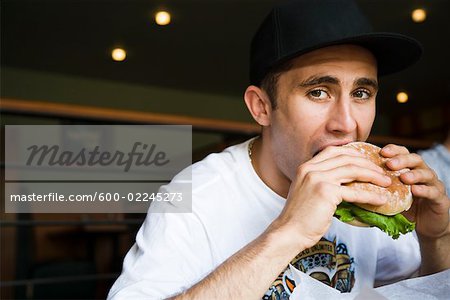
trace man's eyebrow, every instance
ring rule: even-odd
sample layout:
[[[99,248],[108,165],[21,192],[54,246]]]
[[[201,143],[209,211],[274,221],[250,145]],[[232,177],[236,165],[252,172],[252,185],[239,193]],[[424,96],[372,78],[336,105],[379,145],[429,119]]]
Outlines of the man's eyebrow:
[[[376,91],[379,88],[377,80],[369,78],[360,78],[356,80],[354,84],[356,86],[370,86],[374,88]]]
[[[307,87],[325,83],[334,84],[339,84],[339,80],[335,77],[329,76],[324,76],[318,77],[312,76],[314,77],[310,77],[299,84],[297,85],[300,87]]]
[[[326,75],[328,76],[322,76],[318,77],[314,76],[310,77],[302,82],[297,86],[301,87],[307,87],[321,84],[325,83],[332,84],[339,84],[340,82],[338,78],[331,76]],[[377,80],[371,78],[361,77],[363,78],[358,78],[354,83],[355,86],[370,86],[377,90],[378,90],[378,84]]]

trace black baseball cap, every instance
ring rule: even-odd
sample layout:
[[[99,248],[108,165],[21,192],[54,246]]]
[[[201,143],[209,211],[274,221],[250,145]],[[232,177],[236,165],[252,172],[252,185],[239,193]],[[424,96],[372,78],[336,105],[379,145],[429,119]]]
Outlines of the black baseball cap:
[[[251,41],[250,62],[250,84],[259,85],[266,74],[272,69],[288,60],[311,51],[332,45],[349,44],[359,45],[368,49],[373,53],[377,61],[379,77],[405,69],[418,61],[422,53],[422,45],[416,40],[403,34],[384,32],[374,32],[370,24],[353,0],[295,0],[274,7],[262,23]]]

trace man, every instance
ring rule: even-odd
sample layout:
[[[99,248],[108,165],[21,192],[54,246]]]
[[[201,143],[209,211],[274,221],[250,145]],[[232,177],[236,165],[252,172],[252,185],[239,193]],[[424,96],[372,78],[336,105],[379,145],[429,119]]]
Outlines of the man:
[[[382,154],[390,159],[388,166],[395,170],[407,167],[412,170],[402,175],[401,180],[411,185],[415,200],[407,216],[416,222],[417,235],[408,234],[395,241],[375,228],[360,228],[342,223],[332,217],[340,201],[383,204],[372,192],[356,193],[341,184],[353,181],[371,182],[380,186],[388,186],[391,182],[381,174],[380,169],[351,149],[338,146],[354,141],[367,140],[375,115],[375,98],[378,89],[377,76],[401,70],[418,60],[421,50],[416,41],[400,35],[371,32],[364,18],[352,2],[346,1],[297,1],[276,7],[263,22],[252,42],[250,75],[251,83],[244,95],[246,105],[254,118],[262,127],[261,136],[208,157],[179,174],[163,191],[174,191],[173,185],[186,179],[186,173],[192,172],[192,214],[149,214],[137,236],[136,243],[125,258],[122,274],[110,291],[109,299],[175,298],[181,299],[288,299],[295,285],[288,264],[343,292],[355,291],[366,285],[381,284],[406,278],[419,270],[420,274],[430,274],[450,267],[448,201],[441,183],[418,155],[409,153],[403,146],[389,145],[383,148]],[[153,203],[150,211],[167,211],[175,204]]]

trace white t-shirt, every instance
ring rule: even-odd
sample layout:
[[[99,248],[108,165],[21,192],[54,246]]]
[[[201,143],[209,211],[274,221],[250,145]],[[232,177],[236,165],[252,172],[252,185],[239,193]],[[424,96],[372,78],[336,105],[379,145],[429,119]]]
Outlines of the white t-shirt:
[[[171,211],[171,205],[166,202],[153,203],[145,220],[136,237],[136,242],[125,257],[122,273],[109,292],[108,299],[162,299],[187,289],[203,278],[229,257],[259,236],[280,213],[285,203],[284,199],[267,187],[255,172],[249,160],[247,149],[249,141],[230,147],[218,154],[212,154],[177,175],[171,183],[161,189],[170,192],[175,183],[184,181],[188,173],[192,172],[192,213],[151,213],[155,211]],[[321,241],[313,248],[305,250],[292,260],[292,265],[318,279],[343,291],[357,290],[364,286],[373,286],[375,281],[382,283],[397,280],[411,275],[418,269],[420,262],[420,254],[417,240],[413,234],[403,236],[397,240],[393,240],[376,228],[362,228],[351,226],[334,219],[331,228]],[[288,299],[293,286],[288,267],[275,281],[263,299]]]

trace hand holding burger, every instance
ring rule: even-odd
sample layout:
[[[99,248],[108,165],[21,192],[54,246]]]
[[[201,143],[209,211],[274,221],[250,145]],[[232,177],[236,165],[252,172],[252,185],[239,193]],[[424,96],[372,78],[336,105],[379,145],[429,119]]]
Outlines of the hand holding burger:
[[[387,158],[383,157],[380,153],[381,149],[374,145],[362,142],[354,142],[343,146],[353,148],[357,150],[374,163],[384,169],[386,175],[390,177],[392,181],[391,185],[387,187],[381,187],[371,183],[361,182],[353,182],[344,184],[356,190],[369,191],[377,193],[380,197],[386,200],[385,204],[380,206],[375,206],[368,204],[342,202],[338,207],[334,215],[342,221],[356,226],[377,227],[395,239],[402,235],[414,230],[416,224],[407,220],[401,213],[408,210],[411,206],[413,200],[410,186],[403,183],[399,178],[401,174],[409,171],[408,169],[404,169],[397,171],[390,170],[386,165]]]

